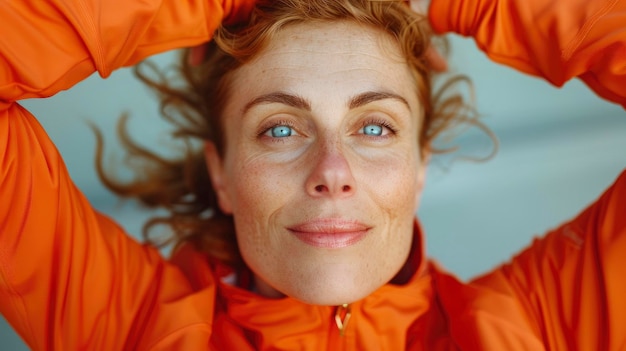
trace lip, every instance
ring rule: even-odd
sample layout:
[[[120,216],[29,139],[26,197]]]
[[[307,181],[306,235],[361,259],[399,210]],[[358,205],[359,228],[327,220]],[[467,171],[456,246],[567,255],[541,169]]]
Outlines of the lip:
[[[294,236],[306,244],[316,247],[321,248],[337,249],[354,245],[365,237],[370,227],[357,221],[329,218],[331,219],[318,219],[305,222],[287,228]]]

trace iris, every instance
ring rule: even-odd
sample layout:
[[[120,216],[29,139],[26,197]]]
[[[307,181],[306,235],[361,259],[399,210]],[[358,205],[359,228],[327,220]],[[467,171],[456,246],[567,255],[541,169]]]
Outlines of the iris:
[[[283,125],[279,125],[272,128],[271,129],[271,136],[277,138],[279,138],[288,137],[292,135],[292,128],[288,126]]]
[[[383,127],[379,125],[375,124],[369,124],[363,127],[363,134],[368,135],[374,136],[378,136],[382,135],[383,131]]]

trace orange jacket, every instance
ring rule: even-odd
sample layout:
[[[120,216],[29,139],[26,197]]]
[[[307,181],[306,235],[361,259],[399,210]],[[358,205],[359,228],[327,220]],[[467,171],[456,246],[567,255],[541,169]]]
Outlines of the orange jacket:
[[[513,67],[523,72],[542,77],[558,87],[574,77],[580,78],[601,97],[620,104],[626,108],[626,35],[625,4],[623,0],[499,0],[433,0],[430,7],[429,16],[434,29],[439,32],[454,32],[474,38],[478,46],[493,60]]]
[[[251,2],[207,0],[81,1],[7,1],[0,6],[0,17],[3,27],[0,42],[0,311],[26,341],[35,350],[192,350],[203,349],[230,350],[452,350],[620,350],[626,343],[626,283],[621,279],[626,251],[626,173],[580,216],[538,240],[508,264],[466,285],[424,259],[421,230],[417,226],[411,259],[418,269],[409,283],[401,286],[386,284],[370,296],[349,306],[351,316],[341,337],[334,317],[345,320],[344,308],[306,305],[290,298],[270,300],[229,284],[230,269],[211,261],[188,246],[180,248],[168,262],[154,249],[134,242],[110,219],[93,210],[83,195],[74,186],[55,147],[37,121],[15,101],[28,97],[47,96],[68,88],[96,70],[104,77],[119,66],[130,65],[153,53],[204,42],[225,15],[235,16]],[[476,36],[478,43],[496,59],[559,84],[577,75],[601,95],[625,106],[626,84],[619,84],[626,72],[626,0],[581,1],[523,0],[516,8],[512,1],[470,0],[433,0],[431,14],[434,27],[440,31],[452,30]]]

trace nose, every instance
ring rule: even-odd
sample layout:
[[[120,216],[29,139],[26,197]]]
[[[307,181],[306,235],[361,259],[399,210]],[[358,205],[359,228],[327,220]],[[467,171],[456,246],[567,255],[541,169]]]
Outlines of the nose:
[[[313,168],[306,182],[306,190],[309,195],[315,197],[319,197],[342,198],[351,196],[356,190],[356,185],[354,177],[348,161],[340,148],[336,145],[328,145],[321,148],[316,154],[313,163]]]

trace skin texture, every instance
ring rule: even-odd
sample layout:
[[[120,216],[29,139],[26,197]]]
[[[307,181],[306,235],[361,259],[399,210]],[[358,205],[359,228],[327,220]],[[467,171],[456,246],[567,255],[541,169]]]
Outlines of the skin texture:
[[[239,247],[245,261],[254,273],[257,292],[268,297],[290,296],[308,303],[323,305],[336,305],[361,299],[391,280],[407,261],[413,237],[413,223],[423,184],[425,166],[420,158],[418,143],[421,110],[414,81],[398,47],[391,37],[379,30],[349,22],[293,25],[283,29],[255,59],[238,69],[233,76],[231,93],[223,115],[226,141],[223,160],[208,143],[206,153],[209,171],[222,210],[234,216]],[[357,232],[335,238],[330,232],[342,230]],[[282,138],[272,136],[272,132],[290,135]],[[366,134],[367,129],[382,133],[377,135]],[[310,237],[317,246],[306,242]],[[315,240],[322,236],[322,244]]]

